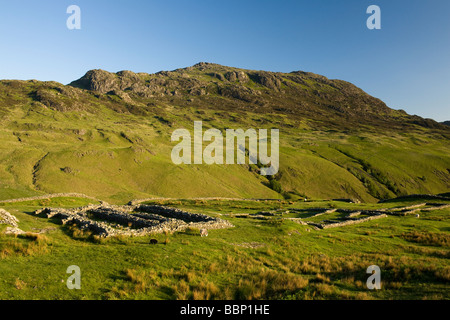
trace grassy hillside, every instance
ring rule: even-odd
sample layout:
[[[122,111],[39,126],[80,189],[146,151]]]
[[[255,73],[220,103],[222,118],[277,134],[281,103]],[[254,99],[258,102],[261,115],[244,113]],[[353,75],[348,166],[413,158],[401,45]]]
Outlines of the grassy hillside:
[[[90,71],[82,78],[67,86],[53,82],[0,80],[0,199],[14,198],[51,193],[72,192],[81,193],[113,202],[122,203],[134,198],[163,197],[185,197],[295,198],[304,197],[319,199],[350,198],[368,202],[414,193],[446,193],[450,186],[450,127],[393,109],[348,83],[308,73],[296,72],[288,74],[238,69],[212,64],[201,63],[192,67],[154,74],[137,74],[127,71],[115,74],[99,70]],[[280,130],[280,172],[271,181],[259,175],[255,165],[174,165],[170,159],[171,149],[177,144],[170,141],[171,133],[177,128],[186,128],[193,133],[193,121],[202,120],[204,129],[273,128]]]
[[[336,218],[336,212],[312,218],[319,208],[343,208],[352,210],[392,208],[436,201],[420,199],[399,200],[381,204],[347,204],[335,201],[319,201],[315,202],[273,201],[176,200],[154,201],[150,203],[167,205],[228,220],[235,226],[228,229],[210,230],[208,237],[199,237],[199,230],[190,229],[180,232],[142,237],[97,239],[68,225],[61,225],[55,220],[36,216],[31,212],[43,206],[58,207],[74,207],[96,202],[78,198],[55,198],[49,199],[0,204],[20,220],[19,227],[29,233],[19,236],[3,235],[6,225],[0,225],[0,299],[251,299],[448,299],[449,267],[449,209],[420,212],[420,220],[414,214],[406,216],[392,216],[351,226],[321,230],[297,223],[289,218],[303,217],[305,222]],[[65,283],[70,275],[65,271],[70,264],[81,267],[81,290],[68,290]],[[381,268],[381,290],[368,290],[366,268],[375,264]],[[291,209],[295,213],[270,215],[260,218],[261,213],[276,210],[281,213]],[[152,236],[160,242],[155,245],[148,244]]]

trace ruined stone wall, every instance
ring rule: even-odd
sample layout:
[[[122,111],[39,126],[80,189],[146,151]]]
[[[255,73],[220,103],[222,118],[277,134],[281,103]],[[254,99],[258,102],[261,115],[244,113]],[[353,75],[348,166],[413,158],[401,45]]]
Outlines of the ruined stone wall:
[[[51,194],[39,196],[30,197],[13,199],[4,200],[0,200],[0,203],[14,203],[28,201],[43,200],[51,198],[63,197],[84,198],[94,200],[98,202],[101,202],[101,200],[83,194],[75,193],[58,193],[54,194]]]
[[[308,225],[311,225],[321,229],[325,229],[345,226],[357,224],[364,222],[370,221],[376,219],[387,217],[387,215],[385,214],[379,214],[371,216],[367,217],[359,218],[348,219],[343,221],[327,220],[321,221],[325,223],[319,223],[307,222]]]
[[[186,222],[203,222],[212,221],[215,219],[207,215],[190,213],[179,209],[162,206],[154,205],[137,205],[134,210],[139,211],[148,212],[160,215],[166,217],[180,219]]]
[[[145,205],[127,206],[115,206],[102,204],[104,205],[93,205],[74,209],[50,208],[46,208],[35,211],[35,214],[44,214],[48,218],[53,218],[60,219],[63,224],[71,223],[75,224],[83,230],[89,230],[98,235],[104,237],[123,235],[126,236],[142,236],[157,233],[181,231],[187,228],[210,229],[216,229],[233,227],[233,225],[225,220],[211,217],[206,215],[191,213],[178,209],[160,206],[149,206]]]

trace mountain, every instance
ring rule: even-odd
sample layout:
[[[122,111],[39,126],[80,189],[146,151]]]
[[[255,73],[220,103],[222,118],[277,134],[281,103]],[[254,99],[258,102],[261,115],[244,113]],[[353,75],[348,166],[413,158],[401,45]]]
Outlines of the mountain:
[[[380,100],[370,96],[355,86],[347,82],[339,80],[330,80],[325,77],[311,73],[304,72],[280,73],[232,68],[210,63],[200,63],[190,67],[167,72],[163,71],[155,74],[135,73],[128,71],[122,71],[115,74],[101,70],[92,70],[86,73],[82,78],[71,83],[71,86],[110,95],[117,96],[127,103],[133,105],[144,114],[147,100],[161,100],[179,104],[185,106],[190,106],[196,97],[200,97],[195,102],[196,107],[203,107],[230,110],[250,110],[261,113],[274,112],[298,116],[306,116],[323,121],[329,119],[330,114],[336,115],[339,121],[343,118],[350,122],[359,118],[367,119],[373,122],[391,120],[407,115],[405,112],[391,110]],[[409,122],[420,121],[421,117],[409,118]]]
[[[450,184],[449,126],[390,108],[383,102],[350,83],[300,71],[285,73],[240,69],[209,63],[199,63],[190,67],[152,74],[124,71],[113,73],[102,70],[92,70],[68,85],[52,82],[6,80],[0,81],[0,134],[2,138],[0,162],[0,199],[26,195],[66,192],[78,192],[112,201],[123,202],[133,198],[158,197],[206,197],[299,198],[353,198],[362,201],[372,201],[414,193],[440,193],[448,191]],[[173,165],[170,156],[175,143],[170,138],[174,129],[185,128],[192,132],[194,121],[202,120],[204,129],[216,128],[224,132],[227,128],[275,128],[280,130],[280,170],[274,178],[260,176],[257,165]]]

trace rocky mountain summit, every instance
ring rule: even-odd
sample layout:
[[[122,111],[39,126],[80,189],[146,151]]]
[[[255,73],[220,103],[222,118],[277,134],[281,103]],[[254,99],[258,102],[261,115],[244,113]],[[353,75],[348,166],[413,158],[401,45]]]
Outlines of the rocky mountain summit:
[[[97,69],[88,71],[84,76],[68,85],[63,85],[56,82],[24,81],[0,81],[5,106],[29,103],[18,97],[27,97],[32,99],[34,109],[42,107],[64,112],[79,111],[97,112],[100,104],[116,112],[140,115],[154,115],[156,107],[174,106],[185,108],[194,107],[198,110],[214,110],[223,114],[230,112],[254,112],[258,114],[282,114],[298,120],[307,119],[310,127],[349,130],[365,125],[375,125],[381,128],[398,129],[418,125],[423,127],[449,130],[448,126],[432,120],[410,115],[402,110],[391,109],[381,100],[373,97],[349,82],[329,79],[323,76],[308,72],[298,71],[287,73],[251,70],[223,66],[218,64],[201,62],[190,67],[167,71],[161,71],[153,74],[122,71],[115,73]],[[0,108],[0,113],[4,112],[5,108]]]
[[[329,79],[323,76],[308,72],[298,71],[287,73],[251,70],[223,66],[218,64],[201,62],[190,67],[177,69],[172,71],[161,71],[153,74],[124,71],[113,73],[98,69],[88,71],[83,77],[66,85],[55,82],[4,80],[0,81],[0,115],[6,115],[9,106],[28,104],[31,97],[33,109],[46,108],[63,112],[79,111],[98,112],[99,105],[104,106],[116,112],[138,115],[155,115],[155,108],[171,106],[201,110],[214,110],[223,114],[230,112],[254,112],[258,114],[281,114],[300,121],[308,121],[309,127],[321,129],[350,130],[366,125],[375,125],[380,128],[398,129],[402,130],[407,127],[419,126],[447,131],[450,126],[413,115],[408,115],[405,111],[392,109],[379,99],[373,97],[349,82]]]
[[[90,70],[81,78],[72,82],[69,86],[91,91],[101,95],[116,96],[124,102],[134,106],[135,111],[145,112],[146,106],[161,100],[165,100],[182,105],[190,105],[194,104],[198,107],[210,107],[218,109],[235,110],[243,109],[266,113],[274,112],[296,116],[305,116],[328,123],[334,120],[340,123],[347,122],[353,123],[361,120],[378,123],[401,120],[403,126],[408,123],[412,123],[427,127],[442,128],[442,125],[430,119],[423,119],[417,116],[409,116],[402,110],[392,110],[382,101],[369,95],[359,88],[348,82],[340,80],[331,80],[323,76],[308,72],[298,71],[288,73],[248,70],[223,66],[218,64],[201,62],[190,67],[152,74],[123,71],[113,73],[102,70]]]

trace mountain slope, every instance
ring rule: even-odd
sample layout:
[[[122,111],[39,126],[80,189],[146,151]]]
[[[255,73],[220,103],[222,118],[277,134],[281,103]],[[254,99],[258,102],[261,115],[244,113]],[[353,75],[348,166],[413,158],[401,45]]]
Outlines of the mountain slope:
[[[449,127],[431,120],[409,115],[402,111],[390,109],[380,100],[372,97],[350,83],[304,72],[280,73],[240,69],[207,63],[201,63],[187,68],[150,74],[127,71],[112,73],[101,70],[92,70],[68,86],[53,82],[0,80],[0,136],[2,140],[0,162],[0,198],[55,192],[78,192],[113,201],[124,202],[132,198],[156,196],[171,197],[243,197],[268,198],[305,196],[312,198],[352,198],[367,201],[413,193],[435,193],[448,192],[450,185]],[[174,129],[185,128],[193,132],[193,121],[202,120],[204,129],[275,128],[280,130],[280,171],[273,179],[260,176],[255,165],[173,165],[170,156],[174,143],[169,140]]]

